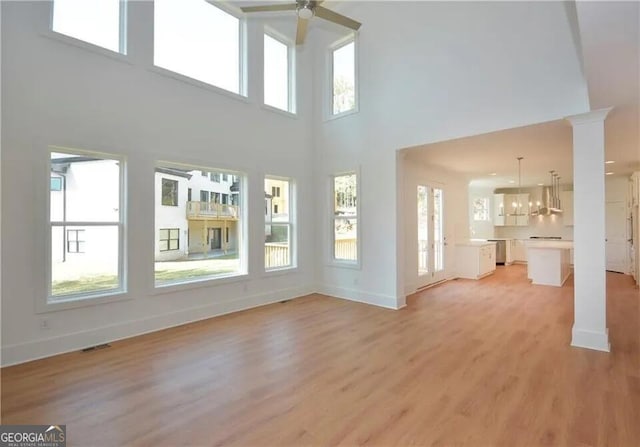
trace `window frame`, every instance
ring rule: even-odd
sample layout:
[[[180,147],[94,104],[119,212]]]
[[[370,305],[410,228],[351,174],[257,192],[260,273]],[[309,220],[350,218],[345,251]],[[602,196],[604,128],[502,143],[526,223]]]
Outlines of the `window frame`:
[[[350,170],[335,172],[329,176],[329,201],[328,206],[330,219],[329,220],[329,230],[328,265],[357,269],[361,269],[362,263],[362,241],[361,204],[361,177],[360,168]],[[335,215],[335,178],[349,175],[356,175],[356,213],[354,217],[357,221],[356,236],[356,260],[339,259],[335,258],[335,222],[345,218]]]
[[[295,270],[298,268],[297,257],[297,207],[296,184],[295,179],[291,177],[279,176],[275,175],[265,174],[263,177],[263,187],[266,180],[288,181],[289,203],[289,220],[285,222],[276,222],[275,225],[288,226],[289,242],[289,264],[285,266],[281,266],[269,268],[265,266],[267,260],[263,259],[263,269],[266,274],[270,274]],[[262,254],[264,254],[264,242],[262,245]],[[262,189],[263,199],[264,201],[264,186]],[[264,225],[266,226],[267,223],[265,218]],[[274,225],[273,221],[271,224]]]
[[[325,78],[327,83],[325,98],[325,121],[336,119],[351,115],[359,112],[359,101],[360,97],[359,92],[360,79],[359,60],[359,43],[357,32],[353,33],[335,42],[328,47],[326,55],[326,60],[327,74]],[[333,103],[334,97],[333,93],[334,57],[334,52],[351,43],[354,43],[354,108],[337,114],[333,114]]]
[[[48,32],[53,36],[58,39],[73,43],[89,49],[96,49],[100,51],[104,51],[111,55],[127,56],[128,44],[128,5],[130,0],[119,0],[118,50],[116,51],[111,49],[85,40],[78,37],[73,36],[54,30],[53,26],[54,16],[55,0],[50,1],[49,15]]]
[[[238,93],[216,85],[164,67],[155,64],[155,34],[152,35],[153,49],[151,61],[150,71],[202,88],[245,102],[249,103],[248,92],[248,41],[246,20],[246,16],[239,8],[219,0],[204,0],[211,6],[217,8],[226,13],[236,18],[239,23],[238,31],[239,35],[238,46],[239,55],[238,66],[238,73],[239,77],[238,88]],[[152,1],[155,9],[155,0]],[[155,22],[155,10],[153,13]]]
[[[112,153],[48,145],[46,153],[47,159],[45,164],[47,184],[44,209],[45,213],[44,220],[46,229],[44,237],[44,276],[45,280],[44,297],[36,301],[36,313],[44,313],[52,311],[81,307],[128,299],[127,248],[127,181],[127,160],[125,156]],[[119,172],[119,218],[117,222],[107,222],[65,221],[63,225],[51,222],[51,195],[49,178],[51,171],[51,156],[53,152],[66,154],[102,158],[117,161],[120,167]],[[79,293],[64,295],[57,297],[52,297],[52,230],[53,226],[70,227],[86,227],[114,226],[118,228],[118,271],[119,287],[114,289],[84,293]]]
[[[472,198],[472,214],[472,218],[473,222],[491,222],[491,215],[492,217],[491,208],[491,201],[489,197],[481,196],[476,197]],[[475,211],[475,202],[478,200],[482,200],[486,206],[482,209],[486,215],[486,218],[482,219],[477,219]]]
[[[263,55],[262,64],[262,105],[267,109],[293,116],[297,116],[297,88],[296,69],[297,65],[296,60],[296,49],[295,42],[276,31],[272,28],[265,25],[262,34],[262,51]],[[286,46],[287,50],[287,83],[288,87],[287,92],[287,110],[284,110],[265,102],[265,58],[264,49],[265,35]]]
[[[170,179],[163,177],[161,179],[161,193],[160,202],[161,206],[175,207],[179,207],[179,184],[177,180]],[[172,182],[176,185],[172,195],[175,195],[175,204],[168,204],[164,203],[164,181],[168,182]]]
[[[84,233],[86,229],[67,229],[66,242],[66,247],[67,253],[81,254],[85,251],[80,249],[80,243],[85,243],[84,239],[80,239],[80,233]],[[69,236],[71,233],[75,233],[75,239],[71,240]],[[71,244],[69,243],[73,243],[75,247],[75,250],[70,250]]]
[[[159,247],[159,251],[162,252],[175,251],[180,250],[180,228],[160,228],[159,231],[159,242],[166,241],[167,243],[167,249],[164,250]],[[161,231],[167,231],[167,239],[163,239],[161,235]],[[177,248],[171,248],[171,241],[177,241]],[[171,238],[171,232],[176,230],[177,234],[177,238]]]

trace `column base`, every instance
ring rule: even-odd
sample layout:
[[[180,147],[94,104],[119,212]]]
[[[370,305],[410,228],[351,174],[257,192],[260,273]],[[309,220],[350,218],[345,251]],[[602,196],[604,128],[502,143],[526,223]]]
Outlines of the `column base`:
[[[572,337],[571,346],[601,351],[606,352],[610,352],[610,345],[608,337],[608,328],[603,332],[599,332],[579,329],[574,326],[572,330]]]

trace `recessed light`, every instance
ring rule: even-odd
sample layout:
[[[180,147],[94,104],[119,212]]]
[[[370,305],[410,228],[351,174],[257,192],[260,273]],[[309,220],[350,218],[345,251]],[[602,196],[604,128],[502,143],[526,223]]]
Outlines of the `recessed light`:
[[[605,161],[605,164],[612,164],[616,162],[612,160],[607,160],[609,161]]]
[[[544,186],[544,183],[539,183],[536,185],[540,186]]]
[[[515,180],[509,180],[510,185],[511,184],[514,184],[515,182]]]
[[[495,173],[491,173],[488,175],[492,176],[496,176],[498,174],[494,172]]]
[[[612,175],[615,173],[611,172],[606,172],[606,175]]]

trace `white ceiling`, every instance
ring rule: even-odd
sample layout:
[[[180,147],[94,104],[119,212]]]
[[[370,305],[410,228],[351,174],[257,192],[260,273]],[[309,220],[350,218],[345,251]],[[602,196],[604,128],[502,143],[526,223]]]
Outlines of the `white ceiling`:
[[[549,184],[549,171],[554,170],[558,172],[563,183],[570,183],[572,179],[572,130],[569,123],[563,120],[501,131],[453,140],[407,149],[407,157],[421,164],[438,167],[463,175],[476,185],[496,188],[518,186],[518,166],[517,157],[522,156],[522,187],[535,186],[539,183]]]
[[[636,2],[577,2],[567,9],[569,15],[574,14],[571,22],[577,26],[576,51],[581,52],[585,76],[588,86],[591,110],[607,107],[614,107],[605,124],[606,146],[606,159],[616,161],[605,168],[616,175],[627,175],[640,169],[640,31],[640,4]],[[464,175],[476,185],[490,187],[511,187],[518,184],[516,157],[522,156],[522,186],[534,186],[540,183],[549,183],[549,169],[559,171],[563,183],[572,180],[572,133],[570,125],[564,120],[556,121],[421,146],[408,149],[408,157],[424,164],[441,167]]]

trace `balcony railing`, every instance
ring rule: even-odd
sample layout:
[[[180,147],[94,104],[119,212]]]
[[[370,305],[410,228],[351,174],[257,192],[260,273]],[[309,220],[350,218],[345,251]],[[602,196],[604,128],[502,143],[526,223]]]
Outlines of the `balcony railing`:
[[[203,219],[238,219],[238,207],[234,205],[220,204],[212,202],[202,202],[188,201],[186,210],[188,219],[200,218]]]
[[[274,268],[285,267],[289,266],[291,262],[289,250],[289,246],[281,244],[273,243],[265,243],[265,268],[269,269]]]
[[[357,241],[354,237],[350,239],[335,239],[334,254],[335,259],[346,260],[357,260]]]

